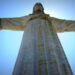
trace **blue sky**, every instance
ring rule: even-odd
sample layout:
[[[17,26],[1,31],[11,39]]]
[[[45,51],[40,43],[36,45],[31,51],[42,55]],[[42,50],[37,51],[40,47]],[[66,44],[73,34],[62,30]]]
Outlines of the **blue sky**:
[[[49,15],[55,17],[62,19],[73,20],[75,20],[75,0],[0,0],[0,18],[6,17],[10,18],[8,17],[19,17],[27,15],[31,13],[32,13],[33,5],[37,2],[41,2],[43,5],[45,9],[45,11],[47,14],[51,14]],[[1,30],[0,33],[0,74],[3,75],[12,75],[12,73],[16,59],[16,57],[17,57],[21,42],[23,33],[23,31],[17,31],[5,30]],[[75,57],[74,59],[75,55],[75,32],[65,32],[61,33],[58,33],[58,35],[64,49],[66,55],[73,71],[75,75],[75,59],[74,61]]]

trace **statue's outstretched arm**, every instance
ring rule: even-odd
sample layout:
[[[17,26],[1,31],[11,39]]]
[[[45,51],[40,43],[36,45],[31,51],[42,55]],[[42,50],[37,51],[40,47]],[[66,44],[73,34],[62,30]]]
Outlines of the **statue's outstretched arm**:
[[[4,29],[5,30],[24,30],[25,29],[25,25],[27,20],[27,16],[19,18],[0,18],[0,30]]]
[[[69,20],[64,20],[51,17],[52,23],[55,28],[57,32],[64,32],[71,31],[75,31],[75,21]]]

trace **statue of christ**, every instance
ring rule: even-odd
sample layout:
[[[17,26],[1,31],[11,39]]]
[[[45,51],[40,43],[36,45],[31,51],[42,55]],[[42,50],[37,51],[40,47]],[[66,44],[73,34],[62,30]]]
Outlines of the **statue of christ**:
[[[75,21],[69,20],[59,19],[52,17],[51,17],[47,14],[44,13],[44,8],[42,4],[40,3],[36,3],[33,8],[33,13],[27,16],[16,18],[1,18],[0,21],[0,29],[3,30],[1,29],[14,30],[19,30],[24,31],[24,33],[22,41],[19,52],[16,62],[13,72],[13,75],[73,75],[71,69],[64,52],[57,35],[56,33],[59,32],[64,32],[75,31]]]

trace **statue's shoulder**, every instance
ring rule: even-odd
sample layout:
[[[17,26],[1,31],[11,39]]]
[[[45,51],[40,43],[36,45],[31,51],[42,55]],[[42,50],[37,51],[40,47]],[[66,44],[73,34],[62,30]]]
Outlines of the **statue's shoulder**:
[[[41,19],[45,19],[46,20],[50,17],[49,14],[30,14],[26,16],[22,16],[21,19],[25,21],[28,21],[39,18]]]
[[[50,17],[49,14],[29,14],[29,18],[33,19],[40,18],[42,19]]]

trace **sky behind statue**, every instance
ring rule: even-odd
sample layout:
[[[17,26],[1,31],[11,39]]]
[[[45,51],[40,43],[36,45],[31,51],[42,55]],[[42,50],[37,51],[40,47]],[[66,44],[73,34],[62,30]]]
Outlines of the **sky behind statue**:
[[[62,19],[75,20],[75,7],[74,9],[75,5],[75,1],[73,0],[46,0],[48,1],[42,0],[15,0],[17,1],[13,0],[0,0],[0,18],[7,17],[7,18],[10,17],[19,17],[27,15],[32,13],[33,5],[37,2],[41,2],[43,4],[45,11],[45,13],[49,14],[54,17],[60,18]],[[20,46],[22,38],[23,32],[24,31],[13,31],[5,30],[1,30],[0,33],[0,60],[1,58],[0,62],[1,66],[0,67],[0,74],[5,75],[11,75],[16,59]],[[70,64],[75,75],[75,63],[74,59],[75,55],[75,32],[66,32],[58,34],[60,38],[60,40],[61,42],[67,57]]]

